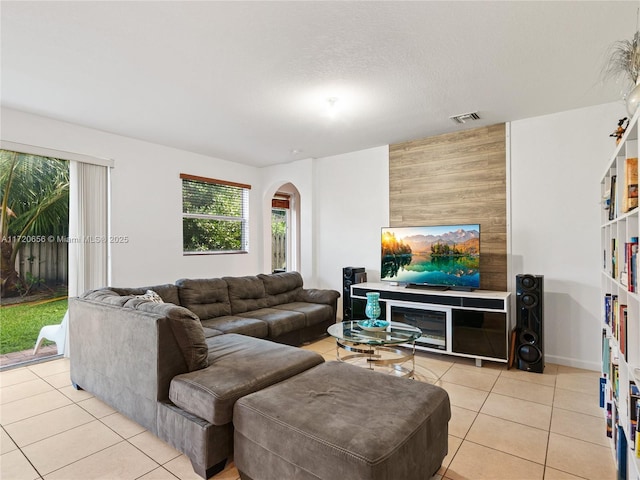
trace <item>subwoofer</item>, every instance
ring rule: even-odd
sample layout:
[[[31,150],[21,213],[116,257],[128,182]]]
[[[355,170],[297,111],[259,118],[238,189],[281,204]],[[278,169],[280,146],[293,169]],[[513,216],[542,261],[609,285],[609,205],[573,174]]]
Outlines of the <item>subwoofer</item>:
[[[515,358],[518,369],[542,374],[545,365],[544,358],[543,326],[544,306],[543,298],[544,294],[543,280],[545,276],[539,275],[522,274],[516,276],[516,313],[517,317],[516,330]]]
[[[351,285],[366,282],[367,280],[367,275],[364,267],[344,267],[343,270],[343,321],[347,321],[352,320],[351,293]]]

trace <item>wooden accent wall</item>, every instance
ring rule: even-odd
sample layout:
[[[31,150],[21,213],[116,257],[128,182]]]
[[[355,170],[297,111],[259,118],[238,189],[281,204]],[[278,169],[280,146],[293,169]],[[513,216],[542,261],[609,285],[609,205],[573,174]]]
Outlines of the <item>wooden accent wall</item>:
[[[505,124],[489,126],[389,146],[389,200],[390,226],[415,226],[435,224],[481,224],[480,264],[481,289],[506,291],[508,287],[507,253],[506,143]]]

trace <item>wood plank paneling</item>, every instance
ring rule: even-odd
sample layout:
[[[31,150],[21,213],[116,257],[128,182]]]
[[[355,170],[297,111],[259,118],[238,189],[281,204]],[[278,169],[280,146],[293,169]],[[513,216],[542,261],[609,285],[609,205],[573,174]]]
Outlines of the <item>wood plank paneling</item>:
[[[442,224],[470,224],[477,223],[481,225],[481,260],[480,265],[481,289],[507,291],[507,266],[506,147],[505,123],[451,134],[446,134],[389,146],[389,178],[390,226],[412,226]]]

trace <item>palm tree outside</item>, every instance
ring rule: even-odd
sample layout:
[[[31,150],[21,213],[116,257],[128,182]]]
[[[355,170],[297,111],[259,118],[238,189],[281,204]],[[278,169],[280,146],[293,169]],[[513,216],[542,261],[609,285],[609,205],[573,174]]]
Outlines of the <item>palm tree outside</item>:
[[[69,165],[67,161],[54,158],[21,153],[0,149],[0,301],[3,305],[27,302],[32,299],[31,294],[41,292],[53,294],[56,286],[51,285],[51,280],[34,269],[34,261],[33,251],[50,252],[52,248],[34,248],[38,247],[51,247],[53,243],[66,242],[69,230]],[[28,348],[33,348],[41,325],[61,323],[62,318],[52,309],[56,318],[41,318],[33,324],[33,338]],[[0,342],[5,346],[5,340],[14,336],[14,332],[7,330],[13,322],[8,322],[0,330]],[[47,259],[46,262],[64,262],[65,272],[67,259],[66,254]],[[17,259],[19,259],[22,254],[23,268],[16,268]],[[41,263],[46,260],[41,257],[47,253],[41,253],[35,263]],[[5,308],[14,308],[2,306],[0,310],[0,316]],[[61,249],[67,249],[64,244]]]

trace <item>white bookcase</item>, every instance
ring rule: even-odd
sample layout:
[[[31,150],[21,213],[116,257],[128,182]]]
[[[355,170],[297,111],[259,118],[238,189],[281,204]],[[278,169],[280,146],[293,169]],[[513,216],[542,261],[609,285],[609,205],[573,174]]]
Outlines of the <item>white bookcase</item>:
[[[639,158],[638,136],[638,124],[639,110],[630,121],[624,136],[618,144],[602,177],[600,186],[602,203],[601,216],[601,311],[603,338],[601,396],[601,403],[611,431],[611,445],[620,473],[619,478],[640,479],[640,462],[633,444],[640,439],[636,437],[631,418],[635,416],[634,399],[630,392],[631,381],[640,388],[640,297],[637,292],[640,282],[634,279],[638,276],[637,248],[632,245],[640,237],[638,207],[627,210],[624,200],[625,192],[628,188],[629,158]]]

